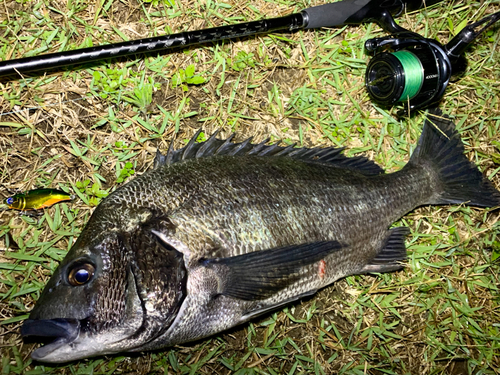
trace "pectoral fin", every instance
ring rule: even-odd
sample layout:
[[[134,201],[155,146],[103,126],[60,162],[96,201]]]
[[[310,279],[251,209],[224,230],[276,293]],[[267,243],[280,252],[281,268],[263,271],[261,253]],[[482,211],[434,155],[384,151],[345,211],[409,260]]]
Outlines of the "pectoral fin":
[[[244,300],[261,300],[269,297],[290,285],[299,279],[301,268],[321,260],[327,256],[341,249],[342,245],[336,241],[325,241],[291,246],[259,251],[238,256],[226,258],[204,259],[200,261],[202,266],[213,269],[220,275],[221,282],[217,294]]]

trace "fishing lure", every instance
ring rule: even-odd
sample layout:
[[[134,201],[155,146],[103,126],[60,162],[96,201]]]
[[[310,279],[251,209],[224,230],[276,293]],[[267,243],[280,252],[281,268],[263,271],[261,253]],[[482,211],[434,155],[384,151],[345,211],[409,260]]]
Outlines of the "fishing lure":
[[[5,200],[5,204],[11,209],[19,210],[23,211],[28,210],[39,210],[50,207],[55,204],[66,201],[70,201],[74,198],[69,194],[59,190],[53,189],[37,189],[13,195]]]

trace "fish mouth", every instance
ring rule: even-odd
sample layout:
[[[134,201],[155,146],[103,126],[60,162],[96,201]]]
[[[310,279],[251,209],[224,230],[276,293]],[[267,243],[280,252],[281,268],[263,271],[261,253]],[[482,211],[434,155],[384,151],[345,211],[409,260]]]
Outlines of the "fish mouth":
[[[48,355],[59,348],[69,344],[78,338],[80,331],[80,321],[75,319],[55,318],[57,319],[45,319],[37,320],[29,319],[24,322],[21,328],[21,335],[24,337],[34,337],[39,342],[49,340],[45,345],[35,350],[32,354],[32,358],[36,360],[42,360]]]

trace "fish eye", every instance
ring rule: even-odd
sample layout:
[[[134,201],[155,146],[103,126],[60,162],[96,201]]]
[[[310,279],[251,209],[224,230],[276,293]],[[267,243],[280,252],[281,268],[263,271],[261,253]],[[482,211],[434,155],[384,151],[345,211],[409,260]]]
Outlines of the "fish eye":
[[[12,197],[10,197],[6,199],[6,204],[8,205],[12,205],[14,202],[14,198]]]
[[[70,269],[68,276],[68,280],[71,285],[76,286],[84,285],[91,280],[95,272],[95,268],[92,264],[88,263],[79,263]]]

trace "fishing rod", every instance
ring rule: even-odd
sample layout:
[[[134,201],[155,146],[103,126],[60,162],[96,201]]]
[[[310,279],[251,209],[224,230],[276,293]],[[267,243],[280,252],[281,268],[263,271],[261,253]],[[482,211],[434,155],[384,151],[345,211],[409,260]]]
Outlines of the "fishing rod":
[[[412,11],[442,1],[438,0],[346,0],[305,9],[300,12],[277,18],[267,19],[180,33],[92,47],[17,59],[0,62],[0,77],[14,76],[19,77],[26,73],[37,72],[42,72],[53,69],[131,55],[146,54],[199,44],[237,38],[259,34],[287,30],[291,32],[301,29],[311,29],[325,27],[337,27],[349,24],[354,25],[373,21],[378,22],[383,14],[398,15],[405,11]]]
[[[409,112],[428,107],[436,103],[442,98],[449,82],[456,80],[465,73],[467,66],[467,61],[463,54],[468,46],[489,27],[500,19],[500,12],[493,13],[477,22],[467,25],[453,38],[445,46],[434,39],[429,39],[401,27],[396,24],[390,13],[384,12],[378,22],[386,32],[392,34],[386,37],[370,39],[365,42],[365,48],[374,55],[367,67],[365,78],[365,84],[371,99],[382,106],[400,105],[404,107],[398,112],[399,117]]]

